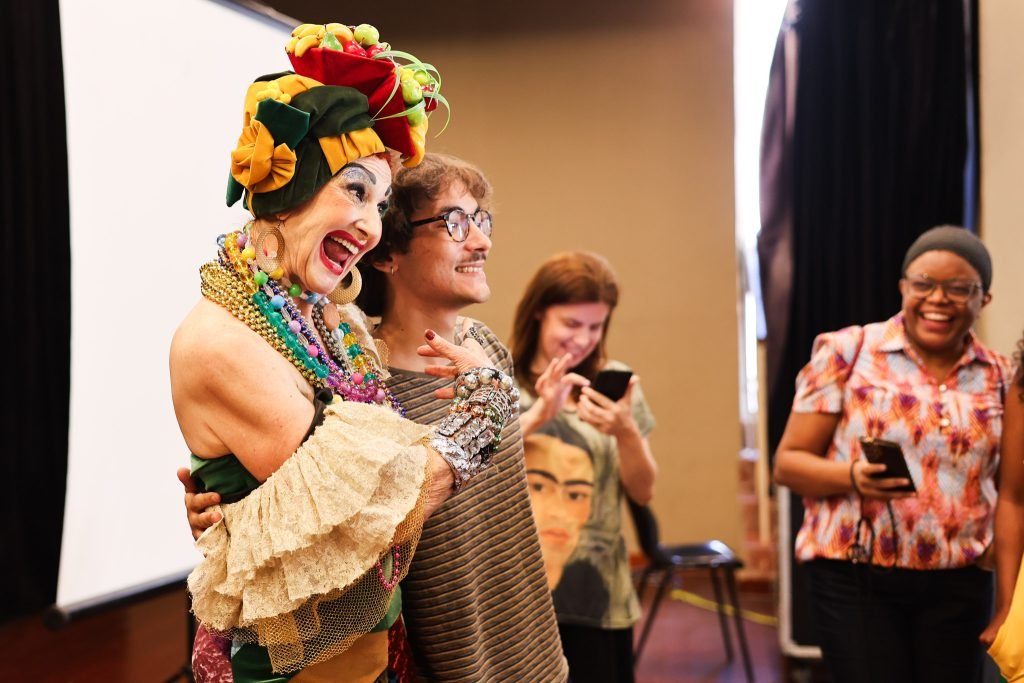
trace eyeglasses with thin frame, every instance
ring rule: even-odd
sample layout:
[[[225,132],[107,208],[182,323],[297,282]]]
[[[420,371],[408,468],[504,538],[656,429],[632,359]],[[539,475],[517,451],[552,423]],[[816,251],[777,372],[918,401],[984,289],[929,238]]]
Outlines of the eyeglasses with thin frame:
[[[972,280],[960,279],[936,280],[922,274],[907,275],[904,279],[908,284],[909,294],[915,298],[924,299],[931,295],[940,286],[944,294],[951,302],[962,304],[968,302],[975,292],[982,288],[981,283]]]
[[[438,221],[443,221],[452,240],[456,242],[464,242],[469,236],[471,220],[486,237],[490,237],[492,232],[492,216],[488,211],[480,209],[471,214],[460,208],[453,208],[433,217],[411,222],[409,226],[414,227]]]

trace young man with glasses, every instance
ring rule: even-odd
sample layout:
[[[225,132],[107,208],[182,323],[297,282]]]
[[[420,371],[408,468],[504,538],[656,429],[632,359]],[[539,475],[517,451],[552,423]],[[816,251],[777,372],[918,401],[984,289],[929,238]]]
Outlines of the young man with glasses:
[[[527,487],[519,420],[511,420],[489,469],[476,478],[460,496],[451,498],[428,519],[403,588],[403,615],[417,667],[428,681],[565,681],[567,676]],[[410,419],[434,425],[447,414],[447,404],[433,393],[450,385],[450,380],[426,375],[425,367],[437,362],[416,353],[427,327],[457,343],[469,334],[478,340],[500,369],[512,373],[510,354],[488,327],[459,315],[466,306],[487,301],[490,295],[485,268],[492,244],[491,186],[479,169],[455,157],[429,153],[418,167],[398,171],[392,186],[391,207],[385,216],[381,244],[362,260],[364,286],[358,303],[368,315],[381,317],[373,336],[384,340],[389,352],[390,388],[404,406]]]

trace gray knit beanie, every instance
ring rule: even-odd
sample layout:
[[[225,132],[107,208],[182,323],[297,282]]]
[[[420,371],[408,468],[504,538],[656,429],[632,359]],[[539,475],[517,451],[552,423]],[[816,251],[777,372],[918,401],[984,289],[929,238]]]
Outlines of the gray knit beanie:
[[[945,225],[930,229],[919,236],[907,250],[902,267],[902,274],[906,276],[906,270],[910,263],[923,253],[930,251],[949,251],[963,258],[980,274],[983,291],[988,291],[992,281],[992,265],[989,252],[980,239],[968,230],[958,226]]]

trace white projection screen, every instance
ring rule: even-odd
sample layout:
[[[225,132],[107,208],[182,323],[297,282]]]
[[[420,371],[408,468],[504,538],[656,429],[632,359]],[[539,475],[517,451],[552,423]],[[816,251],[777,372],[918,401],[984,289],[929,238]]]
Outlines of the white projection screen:
[[[183,577],[200,559],[188,531],[176,468],[188,464],[188,454],[173,414],[168,377],[168,346],[178,323],[199,298],[198,266],[215,255],[215,236],[243,225],[246,214],[238,206],[228,209],[224,200],[230,153],[240,132],[244,89],[258,76],[290,68],[284,49],[289,30],[284,25],[229,4],[205,0],[155,2],[132,0],[62,0],[60,6],[69,160],[72,275],[72,340],[68,471],[56,612],[73,612]]]

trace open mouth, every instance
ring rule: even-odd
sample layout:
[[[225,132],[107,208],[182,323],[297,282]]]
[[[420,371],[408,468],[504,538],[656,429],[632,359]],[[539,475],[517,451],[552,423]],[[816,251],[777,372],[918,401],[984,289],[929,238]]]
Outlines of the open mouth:
[[[327,235],[321,243],[321,258],[327,268],[337,275],[343,275],[355,256],[359,254],[362,248],[360,244],[346,232],[336,231]]]
[[[476,264],[470,264],[457,266],[455,269],[456,272],[461,273],[471,274],[482,273],[484,272],[484,267],[482,263],[478,263]]]
[[[924,329],[934,332],[946,332],[952,326],[953,320],[953,316],[947,314],[931,311],[924,311],[919,314],[919,318]]]

